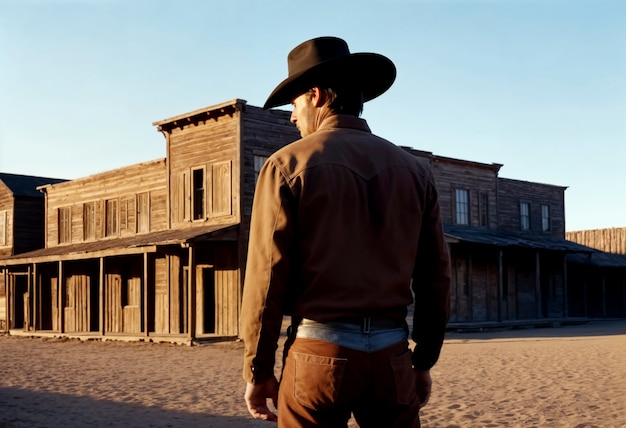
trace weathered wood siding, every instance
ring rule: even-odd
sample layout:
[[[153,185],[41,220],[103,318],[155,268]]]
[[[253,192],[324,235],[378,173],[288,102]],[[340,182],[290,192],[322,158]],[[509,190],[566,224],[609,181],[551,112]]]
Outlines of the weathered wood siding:
[[[14,212],[14,198],[12,192],[7,188],[5,184],[0,181],[0,258],[6,256],[12,255],[14,238],[13,234]]]
[[[452,225],[457,224],[456,220],[455,195],[456,190],[467,190],[469,194],[469,226],[480,227],[486,227],[494,229],[498,227],[497,202],[497,175],[500,165],[496,164],[490,165],[464,161],[442,157],[432,157],[432,169],[438,192],[444,225]],[[488,204],[487,225],[480,225],[480,199],[482,194],[486,195]]]
[[[576,231],[566,232],[566,239],[570,241],[606,252],[617,254],[626,254],[626,227],[616,228],[597,229]]]
[[[199,225],[232,223],[239,220],[239,129],[240,111],[234,111],[233,113],[216,116],[198,122],[194,122],[170,129],[168,138],[169,144],[168,153],[169,157],[171,220],[172,228]],[[201,180],[200,185],[193,180]],[[199,191],[203,192],[201,196],[197,195]],[[194,193],[194,182],[197,187]]]
[[[521,230],[520,215],[520,203],[524,202],[530,204],[530,231],[542,232],[542,218],[541,205],[548,205],[550,213],[550,230],[545,232],[555,237],[565,239],[564,187],[524,181],[500,178],[498,182],[498,225],[499,229],[517,231]]]
[[[48,200],[46,216],[47,230],[46,240],[48,248],[59,245],[59,210],[69,209],[71,230],[68,242],[62,244],[71,244],[108,238],[131,236],[146,231],[138,231],[137,206],[143,195],[148,195],[149,213],[143,214],[148,216],[149,231],[165,230],[167,226],[166,215],[167,194],[165,160],[160,159],[98,174],[84,178],[58,184],[47,187]],[[117,233],[107,233],[107,201],[115,202],[117,217],[113,220],[116,224]],[[88,236],[87,231],[93,228],[93,236]],[[91,217],[93,224],[88,223]],[[91,214],[86,214],[88,210]]]
[[[158,334],[178,334],[186,332],[186,320],[184,316],[186,312],[187,303],[185,299],[186,293],[185,294],[186,285],[181,281],[182,277],[182,272],[181,257],[177,254],[157,254],[154,260],[154,277],[155,281],[154,296],[154,332]]]
[[[105,264],[104,285],[104,307],[105,331],[109,333],[140,333],[142,329],[142,292],[143,282],[142,278],[143,270],[142,259],[138,256],[112,258]]]

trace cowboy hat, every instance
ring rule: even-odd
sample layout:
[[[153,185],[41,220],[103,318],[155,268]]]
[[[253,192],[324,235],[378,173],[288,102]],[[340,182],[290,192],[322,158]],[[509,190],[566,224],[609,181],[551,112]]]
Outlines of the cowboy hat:
[[[396,75],[396,68],[392,61],[383,55],[372,53],[350,53],[347,43],[342,39],[334,37],[320,37],[303,42],[292,50],[288,56],[288,77],[279,84],[269,96],[263,108],[267,109],[290,103],[294,98],[315,86],[327,82],[347,81],[358,84],[363,93],[364,102],[375,98],[385,92],[394,82]]]

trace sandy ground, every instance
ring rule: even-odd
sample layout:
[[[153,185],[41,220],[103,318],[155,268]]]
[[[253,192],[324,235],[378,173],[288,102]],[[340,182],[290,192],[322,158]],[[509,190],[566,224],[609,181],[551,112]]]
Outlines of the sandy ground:
[[[249,419],[242,396],[245,386],[241,376],[242,344],[238,342],[218,343],[191,347],[165,344],[86,341],[0,336],[0,428],[77,427],[271,427],[275,424]],[[431,372],[435,383],[430,404],[422,410],[423,427],[626,427],[626,321],[604,321],[575,326],[463,333],[450,333],[444,345],[440,361]]]

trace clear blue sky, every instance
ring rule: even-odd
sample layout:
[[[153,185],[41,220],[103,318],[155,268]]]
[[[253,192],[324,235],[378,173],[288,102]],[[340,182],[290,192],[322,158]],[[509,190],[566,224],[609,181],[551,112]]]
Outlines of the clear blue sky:
[[[0,0],[0,171],[72,179],[165,156],[165,143],[152,122],[239,97],[260,107],[273,88],[286,76],[286,57],[289,50],[302,41],[325,34],[346,38],[353,52],[374,51],[390,57],[399,69],[396,83],[385,95],[365,105],[364,115],[374,132],[395,142],[443,156],[504,165],[499,174],[503,177],[566,186],[566,230],[626,227],[626,0],[382,0],[376,1],[168,0]]]

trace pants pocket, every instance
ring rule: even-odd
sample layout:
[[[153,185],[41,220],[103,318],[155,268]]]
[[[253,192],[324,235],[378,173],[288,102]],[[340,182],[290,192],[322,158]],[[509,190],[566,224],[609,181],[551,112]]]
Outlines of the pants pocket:
[[[329,357],[293,352],[293,356],[295,365],[294,382],[294,397],[300,404],[306,407],[317,410],[331,407],[336,404],[339,397],[341,383],[346,367],[348,360],[344,358]]]
[[[411,403],[415,397],[415,376],[413,370],[411,357],[412,353],[409,349],[404,353],[390,359],[391,368],[395,385],[396,397],[396,402],[401,405],[407,405]]]

